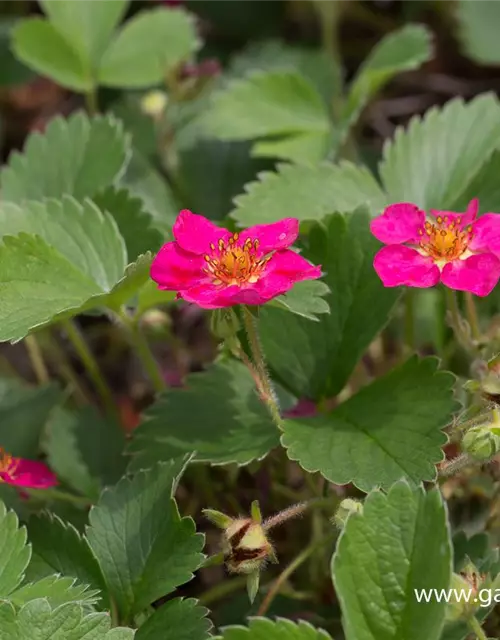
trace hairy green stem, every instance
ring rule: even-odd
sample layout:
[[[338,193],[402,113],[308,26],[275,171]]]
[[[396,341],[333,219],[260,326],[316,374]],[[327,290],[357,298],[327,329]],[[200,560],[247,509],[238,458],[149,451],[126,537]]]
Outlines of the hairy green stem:
[[[63,320],[62,326],[76,351],[96,389],[100,395],[104,405],[110,416],[116,417],[117,412],[112,393],[105,379],[95,358],[87,344],[80,330],[73,320]]]
[[[94,84],[91,89],[85,94],[85,102],[88,114],[91,116],[97,115],[99,111],[97,95],[97,89]]]
[[[262,349],[255,319],[248,307],[243,306],[243,320],[249,343],[256,372],[260,379],[263,399],[274,422],[281,432],[284,425],[277,397],[268,373],[264,355]]]
[[[51,488],[45,489],[24,489],[31,497],[44,500],[49,499],[58,500],[81,506],[90,506],[92,501],[88,498],[71,494],[62,490]]]
[[[464,349],[465,349],[469,352],[474,349],[464,325],[464,321],[461,314],[458,303],[457,296],[455,291],[446,287],[445,289],[447,305],[450,317],[450,324],[455,334],[455,336]]]
[[[410,350],[414,351],[416,347],[415,334],[415,307],[414,303],[415,299],[415,293],[411,288],[407,288],[405,292],[404,302],[405,306],[405,341]]]
[[[476,636],[478,640],[488,640],[488,638],[477,619],[473,616],[467,619],[467,624],[471,630]]]
[[[480,341],[481,335],[479,321],[477,310],[473,296],[472,292],[466,291],[465,294],[466,311],[467,317],[471,330],[472,336],[475,341]]]
[[[136,319],[132,319],[127,315],[125,311],[122,311],[119,317],[128,329],[131,343],[135,350],[156,392],[160,393],[166,389],[166,384],[163,375],[146,339]]]
[[[209,589],[199,597],[199,603],[205,606],[207,606],[221,599],[234,592],[246,587],[247,581],[247,576],[239,576],[229,580],[227,580],[217,584],[213,587]]]

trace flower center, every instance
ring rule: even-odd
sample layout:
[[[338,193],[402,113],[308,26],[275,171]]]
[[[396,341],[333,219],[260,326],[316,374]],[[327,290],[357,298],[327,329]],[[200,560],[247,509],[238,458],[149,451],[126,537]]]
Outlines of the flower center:
[[[204,256],[207,265],[204,271],[213,278],[213,284],[236,285],[240,286],[244,284],[257,282],[267,262],[271,259],[272,255],[259,259],[257,253],[259,240],[248,238],[242,246],[235,245],[240,235],[236,233],[229,239],[227,245],[221,238],[216,249],[215,244],[210,244],[211,253]]]
[[[420,228],[418,232],[421,237],[419,245],[426,254],[437,261],[453,261],[460,257],[467,249],[469,243],[472,238],[472,226],[470,225],[464,228],[461,227],[461,217],[451,220],[447,217],[437,216],[436,223],[426,222],[423,228]]]
[[[18,465],[18,460],[11,455],[5,452],[4,449],[0,448],[0,472],[11,474],[15,473],[16,469]]]

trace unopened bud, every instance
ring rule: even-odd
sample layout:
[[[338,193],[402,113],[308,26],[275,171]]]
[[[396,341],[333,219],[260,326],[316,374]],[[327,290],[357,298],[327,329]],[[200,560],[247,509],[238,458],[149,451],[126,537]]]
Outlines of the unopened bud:
[[[363,513],[363,504],[359,501],[347,498],[342,500],[336,513],[333,519],[334,523],[339,529],[343,529],[346,523],[349,516],[354,513]]]
[[[486,583],[486,576],[480,573],[470,561],[459,573],[453,573],[450,585],[450,592],[451,598],[447,604],[446,613],[447,620],[467,619],[474,615],[481,604],[478,594]],[[471,594],[465,599],[464,594]]]
[[[158,119],[163,114],[168,102],[168,97],[166,93],[160,90],[156,90],[148,93],[141,99],[140,104],[141,111],[154,119]]]
[[[222,308],[220,309],[215,309],[211,315],[211,330],[215,337],[225,340],[235,337],[240,329],[240,324],[236,314],[232,308]]]
[[[497,428],[483,425],[474,427],[467,431],[462,440],[462,449],[476,460],[481,461],[487,461],[497,454],[500,450],[500,435]]]

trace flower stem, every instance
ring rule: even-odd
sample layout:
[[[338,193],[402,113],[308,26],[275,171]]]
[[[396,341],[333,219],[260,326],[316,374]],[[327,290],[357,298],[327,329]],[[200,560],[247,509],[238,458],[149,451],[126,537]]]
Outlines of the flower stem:
[[[411,288],[407,288],[405,292],[405,297],[404,301],[405,305],[405,340],[406,344],[411,351],[414,351],[416,346],[415,339],[415,307],[414,303],[415,297],[415,292]]]
[[[486,635],[477,619],[473,616],[467,619],[467,623],[472,632],[477,636],[477,640],[488,640],[487,635]]]
[[[217,584],[199,597],[200,604],[207,606],[218,600],[219,600],[236,591],[245,587],[247,583],[247,576],[238,576],[228,580],[224,581]]]
[[[472,293],[467,291],[465,294],[465,298],[467,318],[471,329],[472,336],[475,341],[479,341],[481,337],[478,315],[477,310],[474,299]]]
[[[129,317],[124,310],[119,316],[123,323],[128,328],[131,342],[149,378],[156,392],[160,393],[166,389],[166,384],[158,364],[152,353],[148,343],[137,321]]]
[[[58,500],[82,506],[90,506],[92,502],[89,498],[81,496],[74,495],[62,490],[51,488],[45,489],[24,489],[31,497],[41,499],[51,499]]]
[[[243,306],[243,320],[249,343],[256,372],[260,379],[261,384],[260,386],[263,392],[263,399],[276,426],[282,431],[284,425],[280,410],[279,403],[267,370],[266,364],[259,337],[255,319],[248,307]]]
[[[447,305],[450,316],[450,324],[458,341],[467,351],[471,351],[471,347],[472,347],[470,339],[464,326],[464,321],[461,315],[455,290],[445,288]]]
[[[85,94],[85,101],[88,114],[91,116],[98,114],[99,110],[98,106],[97,93],[96,87],[93,85],[91,89]]]
[[[95,358],[75,322],[71,320],[63,320],[62,325],[74,347],[95,387],[102,399],[104,406],[111,416],[115,417],[117,412],[112,393],[105,379]]]
[[[36,377],[39,383],[45,384],[49,382],[49,376],[48,372],[39,343],[34,335],[28,335],[25,339],[25,344],[32,367]]]

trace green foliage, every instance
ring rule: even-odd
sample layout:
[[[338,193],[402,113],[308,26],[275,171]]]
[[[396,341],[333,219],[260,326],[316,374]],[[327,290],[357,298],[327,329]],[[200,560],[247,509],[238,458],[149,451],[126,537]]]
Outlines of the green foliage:
[[[457,34],[461,42],[464,51],[471,59],[480,64],[495,65],[500,64],[500,53],[497,40],[497,26],[500,19],[500,3],[482,0],[471,2],[464,0],[459,0],[456,5]]]
[[[391,202],[406,201],[412,202],[425,209],[435,208],[455,210],[455,205],[497,148],[500,134],[500,105],[495,95],[483,94],[466,104],[460,99],[451,100],[441,109],[433,108],[426,112],[425,117],[414,117],[406,130],[399,129],[393,140],[385,144],[384,158],[380,166],[380,173]],[[439,154],[433,153],[431,149],[439,149]],[[475,135],[469,134],[473,126]]]
[[[270,71],[254,73],[242,80],[236,80],[216,96],[204,119],[204,123],[208,133],[223,140],[242,140],[273,136],[318,136],[320,140],[327,138],[330,126],[327,110],[320,96],[306,78],[293,71]],[[267,142],[265,155],[273,155],[274,142]],[[307,156],[319,161],[326,153],[326,144],[323,153]],[[288,157],[283,152],[283,147],[279,141],[278,146],[281,150],[280,157]],[[259,148],[254,146],[254,155],[261,155]],[[295,152],[296,156],[300,157],[300,153]]]
[[[160,607],[141,627],[137,633],[136,640],[182,640],[208,640],[211,636],[210,631],[212,624],[206,617],[208,613],[207,609],[198,605],[195,599],[182,599],[178,598],[168,602]]]
[[[110,116],[101,116],[90,119],[79,111],[67,120],[57,116],[50,122],[44,134],[36,132],[29,136],[22,153],[14,152],[10,155],[8,163],[0,172],[0,185],[3,201],[20,202],[24,200],[39,200],[46,197],[59,198],[64,195],[71,195],[78,199],[94,196],[97,192],[114,182],[124,169],[129,154],[128,141],[121,124]]]
[[[29,583],[22,586],[14,592],[10,594],[9,599],[15,606],[21,606],[31,601],[41,598],[46,599],[53,608],[69,602],[77,602],[89,607],[94,604],[99,600],[98,591],[90,591],[86,585],[78,585],[74,579],[54,575],[45,577],[35,583]]]
[[[439,492],[436,488],[426,493],[421,488],[411,489],[404,481],[391,486],[387,496],[376,490],[366,498],[362,515],[354,515],[349,518],[340,538],[332,563],[333,578],[342,609],[346,640],[439,640],[444,620],[446,603],[434,599],[429,603],[418,603],[413,589],[445,589],[449,587],[451,575],[451,548],[445,508]]]
[[[26,545],[26,529],[23,527],[19,528],[17,515],[12,511],[7,511],[4,504],[0,500],[0,597],[4,599],[10,595],[20,584],[24,576],[24,573],[30,560],[31,552],[30,546]]]
[[[365,492],[377,486],[386,488],[403,476],[412,484],[434,480],[436,476],[435,464],[443,459],[442,448],[447,439],[441,430],[448,424],[457,405],[453,398],[453,376],[446,372],[437,372],[437,360],[430,358],[420,360],[414,357],[363,389],[330,412],[313,417],[286,420],[282,440],[289,456],[309,472],[318,471],[331,482],[342,485],[351,482]]]
[[[116,30],[129,4],[128,0],[103,0],[95,3],[84,0],[44,0],[42,4],[48,18],[28,18],[20,21],[12,34],[12,46],[17,57],[34,70],[73,90],[88,93],[94,92],[98,84],[111,87],[144,88],[160,83],[168,73],[180,63],[189,59],[198,47],[196,32],[191,16],[181,9],[171,10],[165,7],[140,12]]]
[[[193,577],[191,573],[200,566],[202,559],[203,536],[196,533],[192,518],[180,518],[173,496],[178,478],[184,468],[182,464],[171,462],[158,465],[149,471],[137,473],[132,479],[125,477],[114,487],[104,491],[97,505],[92,508],[89,516],[90,524],[87,533],[90,545],[100,564],[108,588],[115,602],[121,619],[127,620]]]
[[[346,162],[339,165],[323,164],[311,166],[280,165],[276,173],[267,172],[259,175],[259,181],[245,186],[246,193],[235,199],[236,208],[230,214],[240,226],[272,222],[288,217],[295,217],[301,221],[310,220],[318,220],[335,211],[350,211],[366,203],[374,213],[382,208],[386,200],[384,195],[374,178],[367,169]]]
[[[298,315],[310,320],[316,321],[318,314],[330,313],[329,304],[323,299],[330,291],[327,285],[320,280],[298,282],[292,289],[283,296],[279,296],[270,302],[270,306],[275,306],[286,309]]]
[[[254,381],[247,368],[239,362],[232,359],[215,363],[206,372],[190,374],[185,388],[168,390],[162,394],[147,412],[145,419],[135,431],[129,452],[137,456],[132,463],[134,468],[145,468],[159,460],[166,460],[196,451],[196,461],[209,461],[215,464],[226,464],[232,462],[246,464],[253,460],[262,458],[273,448],[279,444],[279,435],[265,407],[256,394]]]
[[[250,618],[248,628],[240,626],[233,626],[222,628],[222,635],[218,636],[215,640],[258,640],[262,639],[271,640],[331,640],[331,636],[323,630],[313,628],[309,623],[302,621],[295,623],[289,620],[283,619],[279,619],[275,621],[265,618]]]
[[[314,399],[335,395],[343,388],[360,358],[370,343],[387,322],[389,314],[399,296],[399,290],[384,288],[373,269],[373,256],[380,245],[369,232],[369,222],[367,214],[360,210],[350,216],[333,215],[311,229],[309,234],[308,247],[302,254],[315,264],[322,265],[322,269],[326,274],[323,280],[331,291],[322,299],[329,305],[330,313],[319,316],[317,323],[268,306],[262,309],[259,322],[262,342],[269,365],[282,384],[298,397],[304,396]]]
[[[42,386],[36,388],[23,385],[14,379],[0,378],[0,445],[10,454],[18,457],[35,458],[39,450],[40,436],[51,413],[61,399],[61,394],[54,385]]]
[[[18,20],[4,17],[0,21],[0,58],[2,62],[0,68],[0,87],[15,86],[31,80],[34,76],[33,72],[18,60],[14,56],[10,49],[11,32]]]

